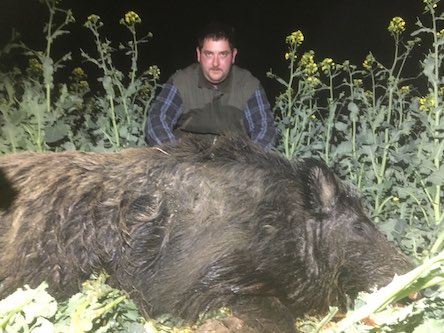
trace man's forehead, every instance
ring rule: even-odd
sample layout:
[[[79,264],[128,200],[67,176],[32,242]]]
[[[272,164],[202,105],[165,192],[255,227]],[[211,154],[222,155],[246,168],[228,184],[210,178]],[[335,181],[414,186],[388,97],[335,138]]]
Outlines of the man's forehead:
[[[203,47],[201,48],[206,49],[216,49],[221,50],[219,49],[227,50],[231,50],[228,40],[224,38],[214,39],[216,38],[208,38],[204,39]]]

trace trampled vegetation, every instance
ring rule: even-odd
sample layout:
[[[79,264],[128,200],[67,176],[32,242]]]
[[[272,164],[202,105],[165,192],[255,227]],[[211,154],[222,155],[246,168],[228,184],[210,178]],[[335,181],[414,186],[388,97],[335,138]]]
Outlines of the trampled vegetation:
[[[340,177],[353,183],[363,194],[369,213],[380,229],[420,266],[405,276],[396,278],[392,284],[372,294],[362,294],[344,318],[338,322],[334,308],[326,318],[307,318],[297,324],[302,332],[328,331],[363,332],[389,331],[404,332],[440,332],[444,324],[444,162],[444,84],[443,77],[444,37],[442,3],[438,0],[416,0],[424,2],[424,10],[412,35],[406,35],[406,24],[415,24],[397,16],[388,23],[387,33],[393,37],[392,63],[383,64],[370,53],[361,64],[337,63],[329,58],[318,60],[314,51],[304,51],[304,36],[302,31],[295,31],[285,38],[288,50],[284,57],[288,64],[288,73],[268,73],[270,77],[282,84],[282,92],[276,99],[274,108],[280,136],[278,150],[290,159],[314,156],[324,159]],[[3,48],[0,58],[0,154],[29,150],[36,151],[73,149],[89,151],[117,150],[130,146],[144,146],[143,131],[146,113],[159,85],[160,71],[155,65],[145,69],[138,68],[139,44],[149,42],[150,34],[140,38],[136,28],[141,19],[135,12],[129,12],[119,21],[128,31],[129,40],[125,42],[109,40],[102,33],[103,21],[93,13],[84,24],[96,46],[94,52],[78,51],[84,60],[94,65],[99,73],[100,86],[93,91],[90,87],[92,80],[79,63],[64,82],[56,76],[71,59],[71,52],[54,60],[53,48],[59,36],[67,34],[74,21],[71,11],[61,9],[63,3],[56,0],[39,0],[48,7],[49,17],[44,32],[46,47],[42,50],[32,50],[16,39]],[[42,287],[34,290],[25,288],[0,302],[0,332],[125,332],[192,332],[192,327],[178,328],[182,324],[174,318],[157,318],[147,322],[138,313],[134,304],[118,291],[110,288],[104,283],[105,276],[98,276],[85,283],[83,290],[66,302],[58,304]],[[404,78],[405,64],[417,48],[421,58],[415,60],[420,70],[412,77]],[[2,61],[13,54],[19,54],[28,65],[2,69]],[[403,306],[395,306],[393,302],[419,290],[423,291],[424,297]],[[128,60],[128,69],[118,68],[113,61],[116,54],[124,54]],[[225,315],[226,309],[211,315]]]

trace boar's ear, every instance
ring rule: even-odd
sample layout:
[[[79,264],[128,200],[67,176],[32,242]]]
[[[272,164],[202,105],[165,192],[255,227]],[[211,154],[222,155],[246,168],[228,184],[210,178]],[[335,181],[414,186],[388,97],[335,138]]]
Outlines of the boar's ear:
[[[307,180],[308,189],[309,204],[311,209],[318,213],[329,213],[333,208],[336,202],[338,196],[339,188],[338,180],[331,170],[322,162],[314,159],[310,159],[306,161],[308,167],[307,172],[308,179]]]
[[[0,210],[6,210],[10,206],[17,196],[17,191],[13,188],[11,183],[10,182],[7,178],[4,172],[0,169]]]

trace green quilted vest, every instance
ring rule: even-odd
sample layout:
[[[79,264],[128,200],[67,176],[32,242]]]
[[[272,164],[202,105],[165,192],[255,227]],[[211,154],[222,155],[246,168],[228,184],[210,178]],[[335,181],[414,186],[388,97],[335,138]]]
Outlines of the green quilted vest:
[[[243,112],[247,102],[259,86],[259,81],[248,71],[240,68],[234,65],[226,80],[216,87],[207,81],[202,74],[199,64],[194,64],[186,68],[175,73],[173,77],[173,83],[178,89],[183,102],[183,112],[174,131],[177,138],[186,133],[191,133],[205,135],[219,135],[225,133],[234,133],[240,135],[248,135]]]

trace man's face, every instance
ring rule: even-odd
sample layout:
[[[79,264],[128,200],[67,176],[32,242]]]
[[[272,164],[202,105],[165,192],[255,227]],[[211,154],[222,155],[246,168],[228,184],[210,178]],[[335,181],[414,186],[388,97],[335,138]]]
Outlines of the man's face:
[[[211,83],[216,85],[224,81],[230,72],[232,64],[234,63],[237,52],[237,48],[231,49],[228,40],[224,39],[217,40],[209,39],[205,39],[203,45],[202,49],[196,48],[197,56],[197,60],[200,64],[204,77]]]

